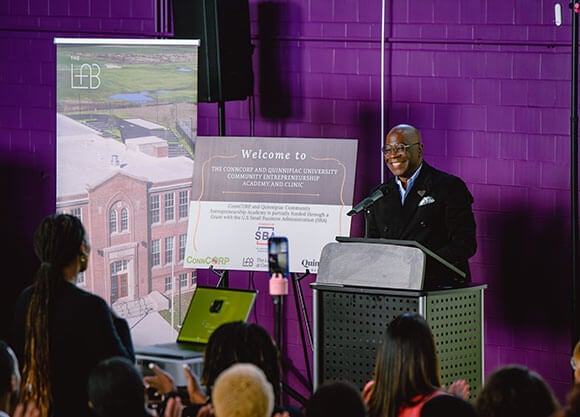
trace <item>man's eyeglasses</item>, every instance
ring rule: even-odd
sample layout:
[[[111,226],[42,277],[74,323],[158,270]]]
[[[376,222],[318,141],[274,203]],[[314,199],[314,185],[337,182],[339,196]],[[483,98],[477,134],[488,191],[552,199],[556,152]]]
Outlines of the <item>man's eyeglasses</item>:
[[[577,363],[575,357],[571,357],[570,359],[570,363],[571,367],[574,371],[577,369]]]
[[[403,154],[408,151],[408,149],[415,145],[419,145],[419,141],[415,143],[409,144],[403,144],[401,143],[391,147],[392,146],[385,146],[382,148],[382,152],[384,156],[389,156],[394,151],[395,155],[399,155]]]

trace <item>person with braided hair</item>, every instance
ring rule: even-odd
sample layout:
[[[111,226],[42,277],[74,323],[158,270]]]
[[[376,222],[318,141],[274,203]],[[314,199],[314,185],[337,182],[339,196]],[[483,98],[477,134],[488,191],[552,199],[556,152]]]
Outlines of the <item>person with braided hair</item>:
[[[23,401],[36,403],[43,417],[90,417],[91,413],[88,404],[87,383],[90,372],[101,360],[116,356],[124,357],[134,362],[135,358],[130,332],[126,321],[115,314],[103,299],[76,286],[77,275],[87,269],[90,248],[84,227],[77,217],[66,214],[54,214],[45,218],[36,229],[33,240],[35,253],[41,263],[32,285],[24,289],[15,304],[13,341],[12,345],[22,367],[21,397]]]

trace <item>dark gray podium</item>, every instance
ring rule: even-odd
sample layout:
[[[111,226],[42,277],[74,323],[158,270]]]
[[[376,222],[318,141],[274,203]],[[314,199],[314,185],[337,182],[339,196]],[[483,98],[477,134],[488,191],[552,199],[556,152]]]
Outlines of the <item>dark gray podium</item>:
[[[328,381],[339,380],[348,380],[361,389],[373,375],[376,347],[388,323],[403,312],[416,312],[425,317],[433,332],[439,357],[442,383],[448,385],[457,379],[466,379],[471,388],[471,400],[476,397],[483,383],[483,291],[486,285],[470,285],[457,288],[423,290],[426,257],[431,255],[424,248],[411,242],[404,242],[400,245],[393,241],[354,239],[346,239],[340,242],[330,243],[323,248],[316,282],[310,284],[313,289],[314,349],[314,386]]]

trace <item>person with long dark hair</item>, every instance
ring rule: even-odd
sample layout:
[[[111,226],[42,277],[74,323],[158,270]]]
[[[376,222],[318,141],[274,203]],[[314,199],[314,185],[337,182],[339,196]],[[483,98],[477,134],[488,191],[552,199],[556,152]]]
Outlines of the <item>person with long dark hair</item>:
[[[116,315],[102,298],[77,287],[76,280],[79,273],[87,269],[90,249],[85,230],[79,218],[65,214],[54,214],[45,218],[36,229],[34,236],[34,251],[40,262],[33,284],[23,291],[16,302],[13,346],[22,367],[22,379],[21,396],[23,401],[37,404],[43,417],[83,417],[91,415],[88,407],[87,384],[89,373],[99,361],[116,355],[135,360],[132,342],[127,322]]]
[[[377,350],[373,381],[366,386],[363,395],[367,401],[369,417],[397,417],[418,416],[422,405],[434,396],[442,394],[449,395],[441,387],[438,358],[432,333],[427,323],[423,317],[415,313],[403,313],[395,318],[388,326],[383,336],[382,341]]]

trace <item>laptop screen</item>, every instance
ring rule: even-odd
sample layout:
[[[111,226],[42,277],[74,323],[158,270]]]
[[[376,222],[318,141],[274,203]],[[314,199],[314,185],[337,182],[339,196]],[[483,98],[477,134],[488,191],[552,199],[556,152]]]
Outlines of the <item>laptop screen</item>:
[[[177,338],[177,342],[190,342],[202,344],[207,344],[210,336],[216,328],[225,323],[236,321],[246,321],[248,318],[256,298],[257,291],[253,290],[248,290],[197,286],[187,311]]]

